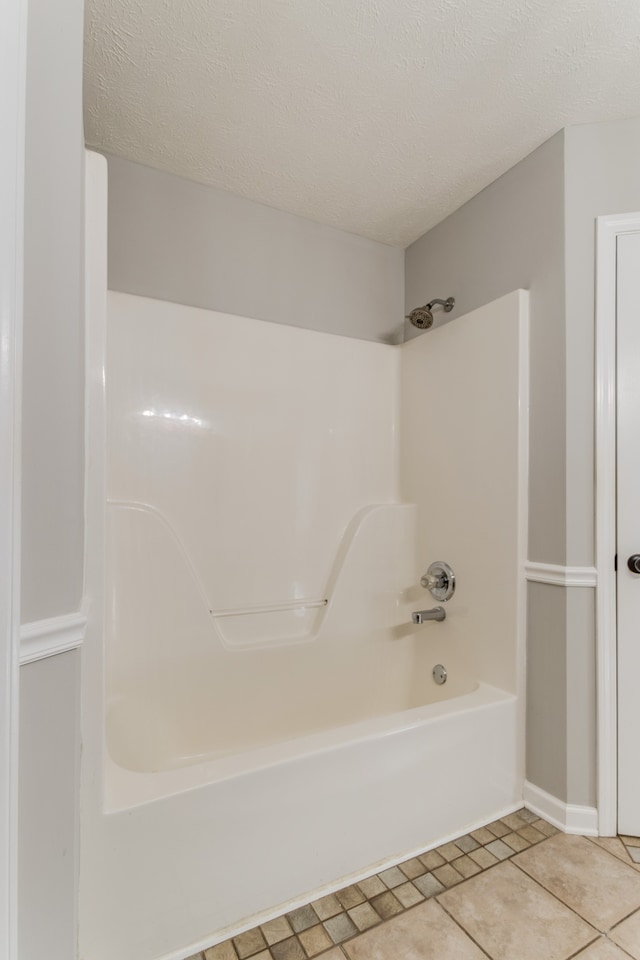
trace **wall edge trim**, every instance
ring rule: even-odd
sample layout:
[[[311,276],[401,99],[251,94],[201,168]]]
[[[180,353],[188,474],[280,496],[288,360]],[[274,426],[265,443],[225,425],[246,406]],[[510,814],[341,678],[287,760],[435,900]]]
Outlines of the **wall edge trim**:
[[[525,780],[523,795],[525,807],[558,828],[564,833],[588,836],[598,836],[598,813],[595,807],[571,804],[567,804],[533,784]]]
[[[20,665],[47,658],[70,650],[79,648],[84,642],[87,624],[87,618],[81,611],[23,624],[20,628]]]
[[[526,581],[543,583],[566,587],[597,587],[597,571],[595,567],[589,566],[566,566],[528,561],[524,566]]]

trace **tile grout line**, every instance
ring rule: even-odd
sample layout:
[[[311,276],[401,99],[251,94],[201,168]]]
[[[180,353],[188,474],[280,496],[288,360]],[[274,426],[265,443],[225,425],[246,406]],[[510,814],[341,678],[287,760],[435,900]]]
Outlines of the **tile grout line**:
[[[604,934],[605,938],[626,956],[631,958],[631,960],[635,960],[635,958],[623,947],[618,944],[609,937],[608,934]],[[611,928],[614,929],[616,928]]]
[[[605,935],[608,936],[610,932],[614,930],[623,923],[629,919],[636,914],[640,912],[640,907],[637,907],[624,917],[615,923],[609,930],[605,932]]]
[[[495,960],[491,956],[462,925],[447,909],[438,899],[439,895],[435,899],[439,906],[443,911],[454,923],[462,932],[466,937],[474,943],[483,954],[491,960]]]
[[[577,951],[569,955],[565,960],[574,960],[580,956],[581,954],[602,939],[604,935],[599,934],[587,943],[582,945]]]
[[[582,921],[595,930],[598,936],[595,939],[602,937],[609,939],[608,934],[611,930],[613,930],[636,913],[640,911],[640,908],[637,907],[626,916],[618,921],[607,931],[602,931],[597,928],[571,906],[550,890],[540,881],[533,877],[513,859],[513,864],[519,869],[521,873],[547,893]],[[603,848],[599,847],[603,852],[618,862],[623,862]],[[582,837],[582,839],[588,840],[588,837]],[[573,954],[572,957],[577,956],[577,954]],[[589,942],[593,943],[594,941]]]
[[[519,869],[522,874],[539,887],[584,923],[585,923],[595,931],[596,936],[586,947],[602,936],[606,936],[605,931],[600,931],[590,923],[573,908],[550,890],[542,883],[527,873],[527,871],[514,861],[514,865]],[[582,949],[586,949],[583,945]],[[576,957],[576,954],[571,955]]]
[[[628,846],[624,843],[619,835],[612,837],[605,837],[605,838],[589,836],[584,838],[587,839],[596,846],[608,853],[616,859],[640,873],[640,862],[636,862],[631,855]],[[621,856],[609,850],[597,841],[601,839],[605,839],[618,840],[622,846],[624,850],[628,855],[630,859],[626,860]]]
[[[629,957],[632,960],[636,959],[623,947],[606,937],[606,939],[625,955],[625,957]]]

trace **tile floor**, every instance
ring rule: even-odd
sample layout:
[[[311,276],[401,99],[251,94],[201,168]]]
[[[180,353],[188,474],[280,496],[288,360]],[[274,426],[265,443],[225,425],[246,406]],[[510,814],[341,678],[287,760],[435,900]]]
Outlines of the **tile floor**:
[[[524,809],[458,839],[313,902],[197,954],[189,960],[391,960],[619,960],[640,959],[640,838],[587,838],[561,835],[555,828]]]

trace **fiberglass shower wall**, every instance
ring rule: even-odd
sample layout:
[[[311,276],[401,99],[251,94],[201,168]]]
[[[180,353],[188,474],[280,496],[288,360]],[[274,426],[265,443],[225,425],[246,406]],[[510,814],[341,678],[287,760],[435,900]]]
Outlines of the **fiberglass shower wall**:
[[[108,604],[107,691],[110,704],[109,745],[121,766],[150,769],[229,753],[270,740],[285,739],[353,719],[353,673],[360,661],[363,681],[355,710],[363,716],[406,706],[389,699],[389,679],[399,670],[409,671],[399,687],[409,694],[413,641],[409,638],[371,659],[360,646],[381,644],[398,619],[398,598],[413,577],[413,531],[405,519],[408,508],[394,506],[388,532],[379,529],[387,521],[370,511],[377,505],[397,505],[398,351],[392,347],[115,293],[108,294],[107,361]],[[354,571],[354,550],[365,537],[369,556],[363,570]],[[346,580],[354,609],[337,613]],[[217,703],[218,735],[212,729],[212,702]],[[323,687],[337,702],[328,715]]]

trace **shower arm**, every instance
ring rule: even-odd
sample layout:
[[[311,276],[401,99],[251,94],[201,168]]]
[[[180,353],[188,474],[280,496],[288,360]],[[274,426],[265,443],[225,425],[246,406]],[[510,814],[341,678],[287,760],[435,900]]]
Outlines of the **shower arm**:
[[[441,299],[434,299],[425,305],[427,309],[432,310],[435,305],[439,305],[443,306],[445,312],[449,312],[453,309],[455,302],[454,297],[450,297],[445,300]]]

